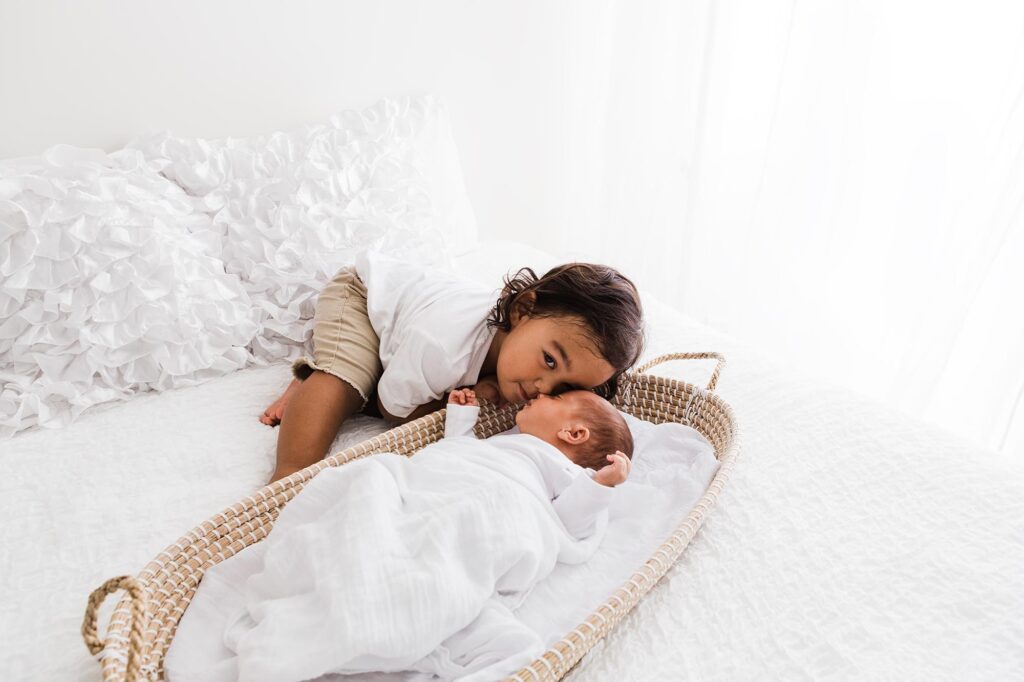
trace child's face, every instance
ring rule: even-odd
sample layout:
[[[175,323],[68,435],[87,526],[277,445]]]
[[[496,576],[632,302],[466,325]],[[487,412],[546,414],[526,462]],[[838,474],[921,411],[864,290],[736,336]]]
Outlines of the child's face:
[[[497,361],[496,374],[500,392],[506,401],[522,403],[541,394],[551,394],[574,388],[591,388],[599,386],[609,380],[614,373],[614,368],[596,351],[579,324],[565,318],[539,318],[523,316],[513,321],[513,326],[501,346]]]

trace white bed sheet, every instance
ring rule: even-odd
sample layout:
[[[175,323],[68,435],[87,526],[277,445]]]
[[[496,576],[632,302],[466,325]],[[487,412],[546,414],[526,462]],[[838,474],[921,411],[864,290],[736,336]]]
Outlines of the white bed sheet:
[[[568,676],[571,680],[764,679],[1020,679],[1024,664],[1024,478],[993,455],[864,398],[776,368],[754,352],[646,297],[650,337],[647,356],[674,350],[721,350],[730,357],[718,391],[733,405],[743,429],[744,451],[720,500],[682,559],[631,615]],[[94,411],[63,430],[31,430],[0,444],[0,590],[0,679],[100,679],[99,668],[81,642],[79,631],[87,594],[109,576],[136,572],[181,533],[258,486],[271,473],[276,432],[255,420],[288,380],[287,367],[245,370],[200,386],[141,397]],[[550,265],[553,258],[511,243],[492,243],[462,259],[466,270],[492,279],[509,267]],[[335,447],[359,441],[380,430],[380,422],[362,418],[349,421]],[[664,372],[698,383],[707,377],[709,367],[679,363]]]

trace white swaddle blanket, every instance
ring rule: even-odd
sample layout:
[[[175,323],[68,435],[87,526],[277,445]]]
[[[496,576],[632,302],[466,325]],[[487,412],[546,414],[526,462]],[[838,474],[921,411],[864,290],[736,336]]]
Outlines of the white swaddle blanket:
[[[601,541],[612,489],[597,484],[553,446],[528,434],[508,433],[485,440],[451,436],[423,449],[413,459],[385,453],[322,472],[283,510],[268,538],[207,571],[164,663],[170,680],[305,680],[329,673],[406,670],[433,673],[445,678],[494,679],[522,666],[544,650],[544,641],[510,613],[558,563],[575,564],[588,560]],[[453,407],[449,414],[472,414],[463,424],[473,425],[476,408]]]

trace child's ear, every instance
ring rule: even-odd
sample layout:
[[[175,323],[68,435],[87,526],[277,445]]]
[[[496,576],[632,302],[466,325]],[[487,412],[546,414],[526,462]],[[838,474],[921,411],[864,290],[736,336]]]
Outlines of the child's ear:
[[[533,290],[523,292],[518,296],[511,307],[510,314],[510,322],[514,325],[523,319],[529,317],[532,312],[533,307],[536,300],[536,294]]]
[[[589,430],[585,425],[578,424],[573,426],[564,428],[558,432],[558,438],[570,445],[579,445],[586,442],[589,438],[590,434]]]

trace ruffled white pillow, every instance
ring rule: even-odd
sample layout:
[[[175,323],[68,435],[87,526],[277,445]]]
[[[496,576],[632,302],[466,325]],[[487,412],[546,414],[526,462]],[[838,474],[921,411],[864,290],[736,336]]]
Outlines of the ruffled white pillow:
[[[193,210],[192,202],[177,185],[147,168],[139,152],[123,151],[108,155],[100,151],[57,146],[38,159],[0,163],[0,437],[37,424],[49,427],[67,424],[89,406],[141,392],[191,384],[244,367],[249,357],[246,347],[257,330],[256,314],[236,275],[228,275],[196,235],[209,231],[209,217]]]
[[[268,363],[298,357],[311,337],[314,305],[321,289],[342,266],[352,264],[356,254],[369,248],[433,265],[447,265],[452,251],[471,247],[477,236],[444,106],[432,97],[383,100],[370,109],[335,114],[328,123],[258,137],[212,141],[158,134],[141,138],[128,146],[141,152],[149,163],[196,198],[197,209],[210,215],[210,223],[195,223],[191,228],[224,263],[227,272],[239,277],[259,313],[260,329],[250,348],[257,362]]]

